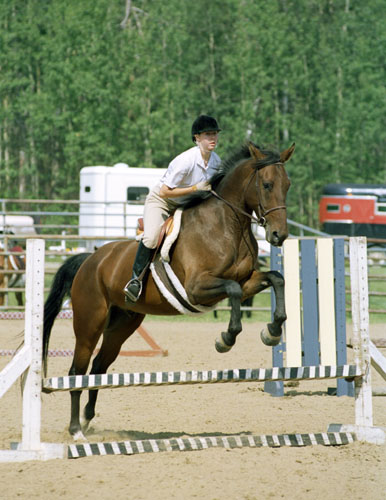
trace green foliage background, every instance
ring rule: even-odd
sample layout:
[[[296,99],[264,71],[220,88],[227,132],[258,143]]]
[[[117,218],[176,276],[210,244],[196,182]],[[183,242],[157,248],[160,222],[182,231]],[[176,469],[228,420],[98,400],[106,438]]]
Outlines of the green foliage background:
[[[384,0],[172,0],[0,0],[0,197],[64,199],[78,199],[79,169],[87,165],[112,165],[121,161],[133,166],[166,167],[174,156],[191,145],[190,128],[193,120],[200,112],[217,116],[223,130],[217,152],[224,158],[247,138],[261,144],[273,144],[282,150],[296,141],[296,152],[288,167],[292,182],[289,198],[289,217],[317,227],[319,194],[327,182],[386,183],[385,56],[386,23]],[[128,19],[123,22],[127,5],[130,9]]]

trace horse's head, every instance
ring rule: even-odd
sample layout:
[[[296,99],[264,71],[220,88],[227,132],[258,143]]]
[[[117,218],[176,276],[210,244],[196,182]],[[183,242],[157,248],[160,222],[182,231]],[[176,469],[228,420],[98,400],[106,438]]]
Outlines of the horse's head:
[[[271,244],[279,247],[288,236],[286,205],[286,196],[290,186],[290,182],[284,167],[285,162],[289,160],[292,155],[295,148],[295,143],[290,147],[279,154],[270,151],[262,150],[252,143],[249,143],[249,149],[252,160],[251,164],[255,171],[254,177],[248,188],[246,199],[248,206],[254,210],[257,216],[266,230],[266,240]]]

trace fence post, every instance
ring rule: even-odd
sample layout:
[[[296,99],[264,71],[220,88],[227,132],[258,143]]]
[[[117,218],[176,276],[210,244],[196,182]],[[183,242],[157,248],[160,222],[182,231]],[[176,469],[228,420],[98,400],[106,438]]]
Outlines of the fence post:
[[[367,254],[367,243],[365,237],[350,237],[350,265],[351,287],[352,321],[353,334],[352,339],[355,363],[364,376],[355,379],[355,425],[330,424],[328,432],[355,432],[357,440],[377,444],[386,444],[386,431],[384,427],[373,427],[373,417],[371,375],[371,359],[369,331]]]
[[[22,437],[21,450],[39,450],[41,447],[40,435],[41,423],[41,388],[42,344],[44,289],[44,270],[45,248],[44,240],[40,239],[29,239],[27,242],[26,287],[25,328],[25,345],[30,347],[31,357],[31,362],[25,376],[23,395],[23,414]]]
[[[353,342],[354,358],[356,363],[365,375],[355,381],[355,421],[356,425],[369,427],[373,424],[371,377],[370,364],[371,366],[369,332],[368,295],[367,250],[367,243],[365,237],[350,238],[350,267],[351,283],[352,305]]]

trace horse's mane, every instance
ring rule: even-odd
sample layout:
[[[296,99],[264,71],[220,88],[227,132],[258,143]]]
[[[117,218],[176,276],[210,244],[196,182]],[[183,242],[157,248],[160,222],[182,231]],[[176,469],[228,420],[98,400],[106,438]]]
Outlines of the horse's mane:
[[[263,149],[252,143],[244,143],[240,148],[229,156],[226,160],[222,161],[218,170],[208,181],[211,185],[213,190],[216,191],[222,180],[242,161],[251,158],[249,146],[251,144],[258,148],[265,157],[259,161],[257,158],[251,168],[259,169],[272,164],[276,163],[280,161],[280,153],[274,149]],[[183,197],[177,202],[179,208],[188,208],[197,205],[211,196],[211,193],[207,191],[199,191]]]

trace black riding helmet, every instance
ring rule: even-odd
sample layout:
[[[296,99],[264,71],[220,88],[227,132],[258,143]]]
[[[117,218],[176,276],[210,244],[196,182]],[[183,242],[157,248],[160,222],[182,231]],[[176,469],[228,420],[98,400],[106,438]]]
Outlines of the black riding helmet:
[[[195,144],[195,135],[204,132],[213,131],[217,131],[217,132],[221,131],[215,118],[207,115],[200,115],[193,123],[191,132],[193,141]]]

